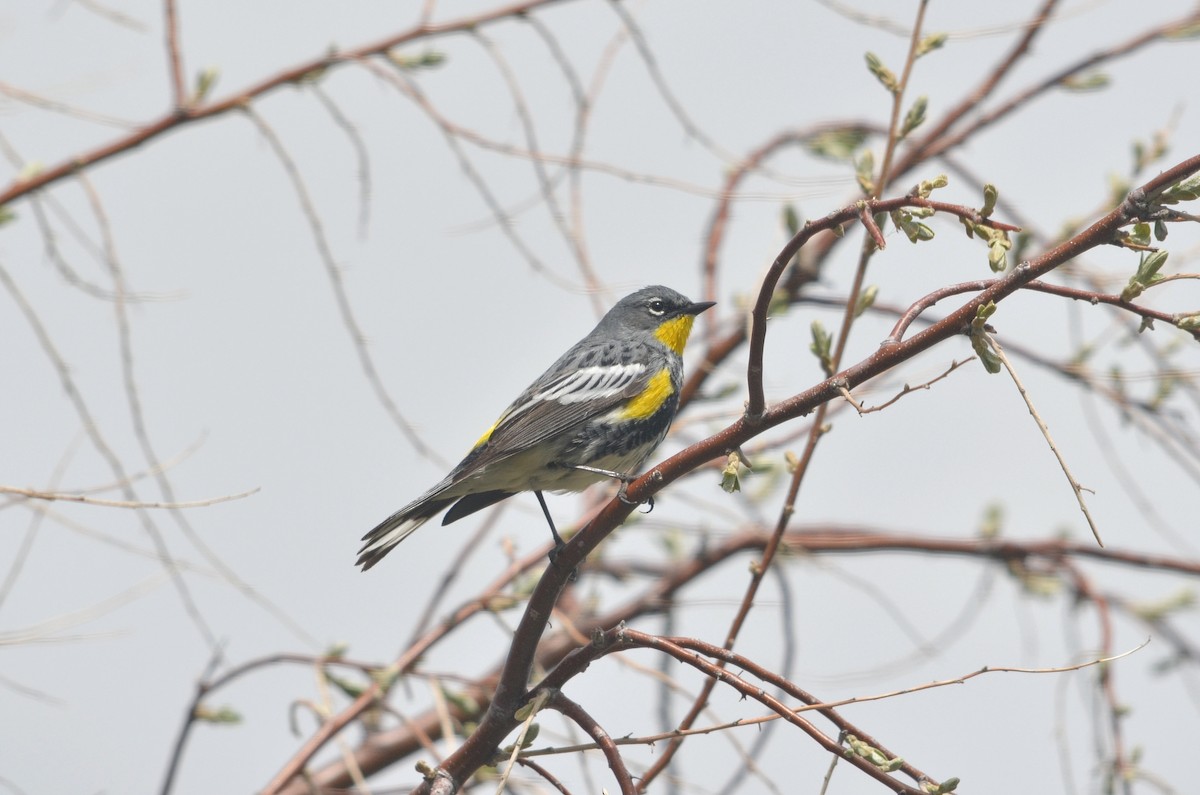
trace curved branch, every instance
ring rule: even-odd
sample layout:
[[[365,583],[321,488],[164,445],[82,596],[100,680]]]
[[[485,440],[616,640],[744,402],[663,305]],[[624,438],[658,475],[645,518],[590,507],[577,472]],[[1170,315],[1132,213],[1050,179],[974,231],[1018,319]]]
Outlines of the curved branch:
[[[483,13],[437,24],[422,23],[408,30],[371,43],[347,50],[331,52],[285,69],[224,99],[203,105],[174,108],[164,116],[127,135],[100,147],[16,181],[0,192],[0,207],[72,175],[78,171],[118,155],[126,153],[177,128],[205,119],[211,119],[242,108],[250,102],[287,85],[300,82],[329,69],[381,54],[412,41],[466,31],[501,20],[518,17],[535,9],[558,3],[564,0],[524,0]]]
[[[635,791],[632,778],[616,745],[611,737],[603,728],[583,707],[566,696],[560,691],[554,691],[547,703],[547,707],[554,709],[570,719],[582,728],[596,743],[604,754],[610,768],[618,782],[622,795],[633,795]]]

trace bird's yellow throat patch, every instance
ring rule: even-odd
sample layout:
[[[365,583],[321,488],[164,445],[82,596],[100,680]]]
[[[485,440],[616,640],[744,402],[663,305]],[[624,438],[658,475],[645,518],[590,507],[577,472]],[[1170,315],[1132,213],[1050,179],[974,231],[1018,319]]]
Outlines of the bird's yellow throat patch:
[[[626,406],[622,414],[622,419],[639,420],[653,416],[673,393],[673,388],[669,370],[662,369],[652,377],[643,391],[632,399]]]
[[[682,355],[684,348],[689,336],[695,319],[693,315],[687,314],[670,319],[662,323],[654,332],[655,337],[678,355]]]

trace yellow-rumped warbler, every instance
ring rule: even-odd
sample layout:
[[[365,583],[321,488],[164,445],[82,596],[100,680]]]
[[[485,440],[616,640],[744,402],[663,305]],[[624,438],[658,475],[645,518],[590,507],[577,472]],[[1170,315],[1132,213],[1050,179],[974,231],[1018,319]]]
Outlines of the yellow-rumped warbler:
[[[503,412],[465,457],[441,482],[365,534],[357,562],[365,572],[421,525],[452,504],[441,523],[448,524],[520,492],[535,491],[557,545],[562,545],[541,491],[577,492],[606,477],[624,480],[637,471],[665,437],[677,410],[682,379],[682,354],[696,315],[711,307],[714,302],[695,302],[664,286],[650,286],[623,298],[604,316],[595,329],[562,356]]]

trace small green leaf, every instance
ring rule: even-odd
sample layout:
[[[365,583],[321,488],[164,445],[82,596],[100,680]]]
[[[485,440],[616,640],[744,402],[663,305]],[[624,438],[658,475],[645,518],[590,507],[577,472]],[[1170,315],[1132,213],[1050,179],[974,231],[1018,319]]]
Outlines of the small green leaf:
[[[977,308],[976,317],[972,320],[970,337],[973,349],[987,371],[991,374],[998,374],[1002,368],[1002,361],[990,345],[986,336],[987,325],[986,321],[995,313],[997,308],[995,302],[990,302]]]
[[[854,312],[854,317],[858,318],[868,309],[874,304],[878,293],[878,286],[873,284],[866,287],[859,296],[856,302]]]
[[[948,175],[941,174],[931,179],[921,181],[916,188],[916,194],[923,198],[928,198],[934,190],[946,187],[949,183]]]
[[[458,708],[467,715],[472,716],[478,716],[481,712],[481,708],[479,702],[471,696],[465,692],[460,692],[452,691],[442,687],[441,692],[448,703]]]
[[[1181,314],[1173,317],[1173,321],[1176,326],[1182,330],[1191,331],[1200,330],[1200,313],[1194,313],[1192,314]]]
[[[982,305],[977,308],[976,316],[972,323],[973,330],[978,331],[983,330],[985,325],[985,321],[995,314],[997,310],[997,306],[993,301],[989,301],[986,305]]]
[[[1146,246],[1150,245],[1151,227],[1149,223],[1142,222],[1135,224],[1127,239],[1137,245],[1142,246]]]
[[[1183,40],[1187,39],[1200,38],[1200,22],[1188,22],[1169,30],[1165,34],[1165,38],[1173,40]]]
[[[861,129],[844,128],[822,131],[806,139],[805,146],[812,154],[832,160],[843,161],[853,158],[854,153],[861,147],[867,137],[866,131]]]
[[[738,451],[734,450],[727,455],[727,462],[722,472],[721,488],[728,493],[733,493],[741,490],[740,475],[740,471],[745,465]]]
[[[437,51],[428,50],[416,55],[409,55],[392,50],[388,50],[385,57],[395,66],[404,70],[413,70],[438,67],[446,60],[445,54]]]
[[[210,66],[201,70],[196,77],[193,93],[189,101],[192,106],[201,103],[209,94],[219,78],[220,70],[216,67]]]
[[[1023,231],[1017,233],[1015,240],[1013,241],[1012,256],[1017,262],[1021,262],[1025,260],[1025,255],[1033,241],[1032,236],[1028,233]]]
[[[891,219],[895,227],[906,234],[909,238],[911,242],[916,242],[916,238],[915,234],[912,230],[913,223],[909,214],[903,209],[892,210],[890,214]]]
[[[768,317],[774,318],[786,314],[791,307],[791,297],[786,289],[780,288],[774,291],[769,302],[767,311]]]
[[[865,57],[868,69],[889,92],[895,93],[899,87],[898,81],[894,73],[890,71],[874,53],[866,52]]]
[[[833,369],[831,355],[832,337],[825,329],[820,320],[813,320],[811,326],[812,342],[809,349],[818,359],[824,372],[828,376],[833,375]]]
[[[1077,75],[1069,76],[1060,80],[1060,85],[1069,91],[1080,92],[1096,91],[1107,87],[1111,82],[1108,76],[1100,72],[1094,72],[1084,75]]]
[[[366,689],[365,685],[345,679],[328,670],[324,670],[323,673],[326,680],[344,694],[353,699],[358,698]]]
[[[0,226],[6,225],[16,219],[17,216],[13,213],[7,205],[0,205]]]
[[[1004,514],[1004,510],[1002,505],[998,503],[993,503],[986,506],[978,532],[978,536],[983,539],[988,540],[999,537],[1003,528]]]
[[[890,759],[880,750],[859,739],[853,735],[847,735],[845,741],[849,748],[848,753],[861,757],[882,770],[891,772],[904,764],[901,758]]]
[[[1137,174],[1154,162],[1164,156],[1168,150],[1168,138],[1166,132],[1160,130],[1153,135],[1149,144],[1136,139],[1133,144],[1133,173]]]
[[[958,787],[960,780],[958,777],[951,777],[940,783],[931,781],[923,781],[920,788],[929,795],[948,795]]]
[[[1154,226],[1154,236],[1156,241],[1161,242],[1165,240],[1168,233],[1168,229],[1166,223],[1160,219],[1155,221]]]
[[[872,150],[865,150],[856,162],[856,178],[861,189],[865,195],[873,195],[875,189],[874,174],[874,160]]]
[[[503,612],[521,604],[521,600],[512,595],[500,594],[496,594],[487,599],[485,603],[485,608],[488,612],[495,613]]]
[[[1171,595],[1158,601],[1148,602],[1133,602],[1129,606],[1132,613],[1148,623],[1157,622],[1170,617],[1180,611],[1194,607],[1196,603],[1196,593],[1189,588],[1182,588]]]
[[[1162,248],[1153,252],[1143,253],[1137,270],[1121,293],[1121,300],[1130,301],[1138,297],[1149,287],[1162,280],[1158,272],[1165,263],[1168,257],[1168,252]]]
[[[194,719],[201,722],[216,724],[237,724],[241,722],[242,716],[235,710],[228,706],[224,706],[217,709],[213,709],[201,704],[196,706],[193,715]]]
[[[915,54],[918,58],[927,54],[932,51],[939,49],[944,45],[948,38],[948,34],[944,32],[927,35],[918,44]]]
[[[1185,201],[1192,201],[1200,198],[1200,172],[1165,190],[1157,199],[1161,204],[1173,204]]]
[[[789,235],[793,237],[799,232],[801,225],[799,215],[794,205],[787,203],[784,208],[784,223]]]
[[[988,260],[989,266],[993,272],[1000,273],[1007,269],[1007,254],[1011,244],[1006,240],[994,239],[989,245]]]
[[[900,137],[905,138],[925,121],[928,101],[927,96],[920,96],[915,101],[911,108],[907,111],[900,133]]]
[[[971,340],[974,351],[989,374],[996,374],[1000,372],[1002,368],[1002,362],[990,346],[982,335],[972,335]]]
[[[998,198],[998,191],[995,185],[991,183],[987,183],[983,186],[984,202],[982,207],[979,211],[979,215],[984,218],[989,218],[994,211]]]
[[[43,162],[34,160],[26,162],[21,168],[16,177],[16,182],[23,182],[36,176],[44,170]]]

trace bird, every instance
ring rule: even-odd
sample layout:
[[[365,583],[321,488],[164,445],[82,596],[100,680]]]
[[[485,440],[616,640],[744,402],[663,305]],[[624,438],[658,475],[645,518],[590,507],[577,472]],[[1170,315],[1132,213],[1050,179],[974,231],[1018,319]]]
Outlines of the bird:
[[[356,564],[366,572],[419,527],[445,510],[444,526],[519,493],[533,491],[551,528],[556,551],[563,546],[542,492],[578,492],[608,477],[622,481],[622,490],[665,437],[678,409],[683,377],[682,355],[696,317],[716,303],[711,301],[694,302],[673,289],[659,285],[642,288],[616,302],[589,334],[569,349],[508,406],[443,480],[365,533]]]

